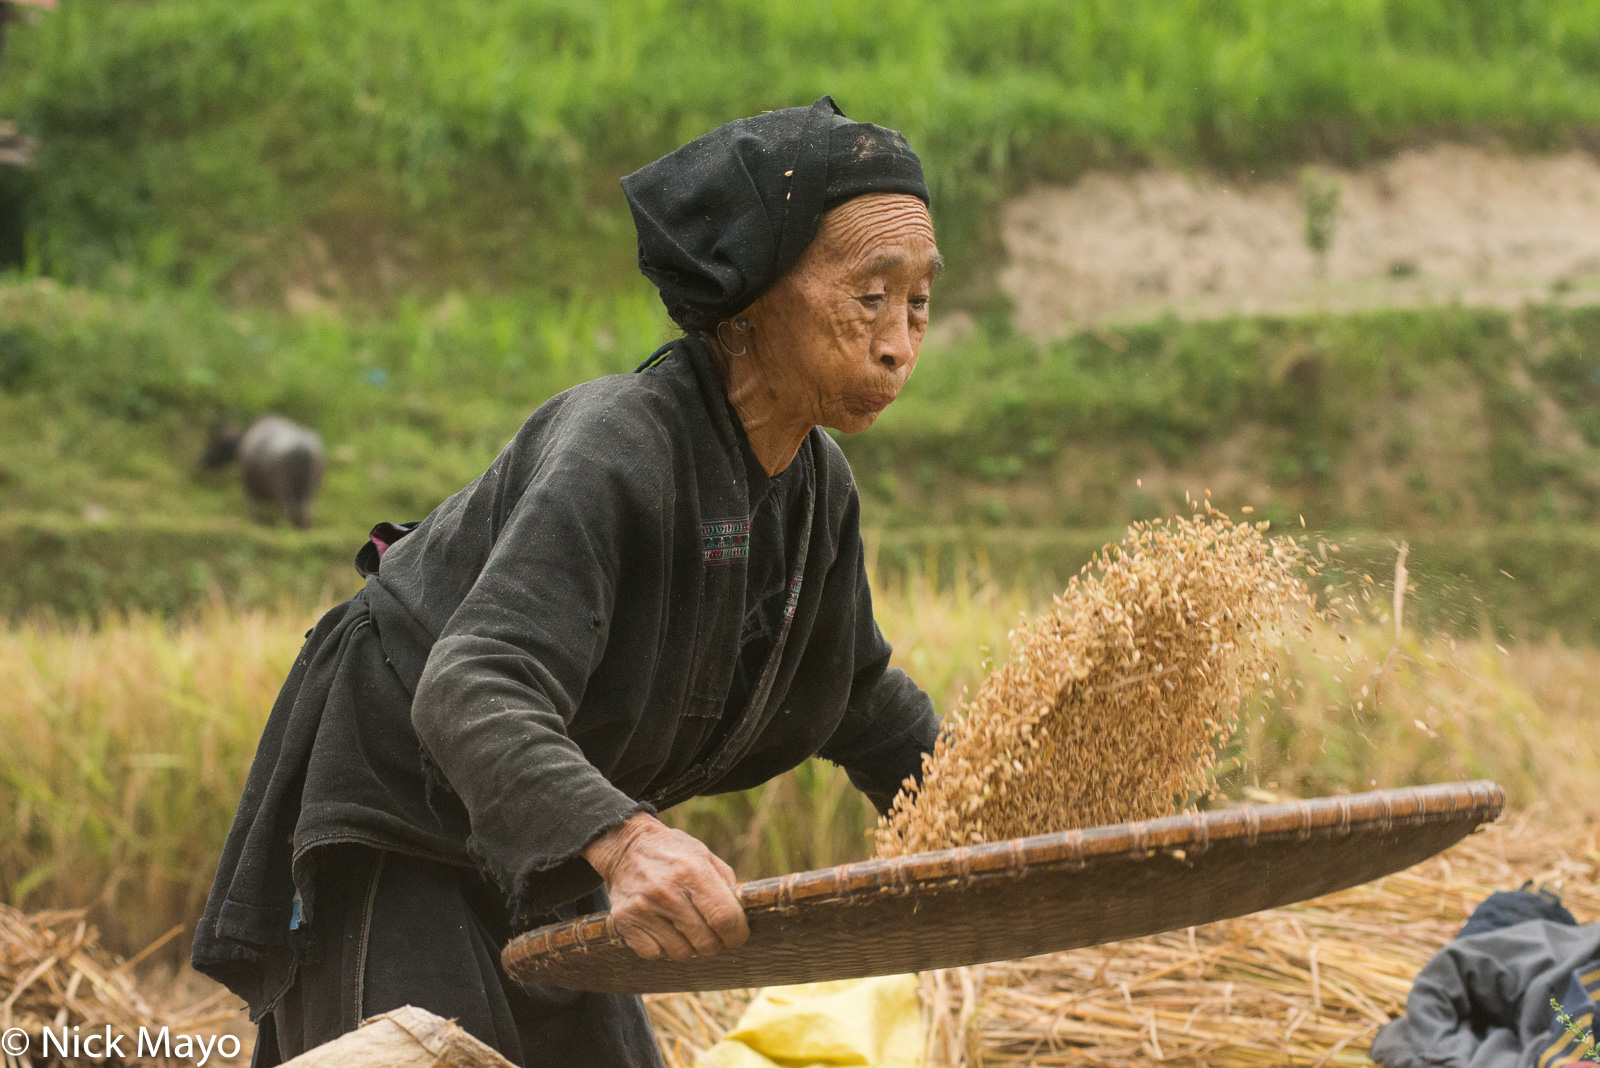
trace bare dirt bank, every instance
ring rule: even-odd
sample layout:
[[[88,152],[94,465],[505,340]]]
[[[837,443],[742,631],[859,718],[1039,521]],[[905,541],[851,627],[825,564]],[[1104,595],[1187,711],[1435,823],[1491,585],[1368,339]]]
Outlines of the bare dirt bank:
[[[1522,157],[1456,144],[1413,150],[1359,171],[1317,170],[1317,182],[1338,186],[1338,199],[1323,263],[1308,245],[1303,178],[1247,184],[1159,169],[1127,175],[1092,173],[1069,187],[1040,187],[1010,201],[1001,212],[1001,236],[1008,258],[999,280],[1013,301],[1018,328],[1038,338],[1058,337],[1081,325],[1142,319],[1172,311],[1186,318],[1453,302],[1507,306],[1533,299],[1600,297],[1600,161],[1582,152]]]

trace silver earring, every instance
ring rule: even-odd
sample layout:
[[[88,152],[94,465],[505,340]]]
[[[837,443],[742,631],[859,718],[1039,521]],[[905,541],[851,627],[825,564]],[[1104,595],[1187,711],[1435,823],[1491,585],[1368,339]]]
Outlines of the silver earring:
[[[742,333],[748,329],[748,320],[741,318],[732,322],[724,321],[718,324],[716,330],[718,341],[730,357],[744,357],[749,349],[747,343],[737,351],[734,351],[730,342],[723,334],[723,328],[730,325]]]

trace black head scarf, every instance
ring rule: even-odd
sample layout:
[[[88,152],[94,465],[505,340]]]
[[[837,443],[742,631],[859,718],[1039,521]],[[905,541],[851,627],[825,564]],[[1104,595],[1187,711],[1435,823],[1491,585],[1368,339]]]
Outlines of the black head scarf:
[[[725,124],[621,180],[638,230],[640,270],[657,286],[671,318],[687,331],[705,330],[749,307],[792,265],[816,237],[823,212],[845,201],[868,193],[901,193],[929,200],[920,160],[899,132],[849,120],[826,95],[811,106],[779,110]]]

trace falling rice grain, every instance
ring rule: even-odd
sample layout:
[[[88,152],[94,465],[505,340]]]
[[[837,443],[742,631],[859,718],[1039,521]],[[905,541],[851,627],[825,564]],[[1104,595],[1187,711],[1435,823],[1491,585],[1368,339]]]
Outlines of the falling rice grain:
[[[1219,749],[1237,729],[1241,703],[1271,679],[1273,649],[1282,643],[1284,626],[1310,598],[1301,574],[1306,552],[1291,539],[1268,539],[1257,525],[1236,523],[1203,500],[1193,518],[1134,524],[1119,546],[1104,548],[1040,617],[1013,632],[1010,660],[991,674],[959,714],[950,718],[932,753],[924,757],[921,786],[909,781],[876,831],[879,855],[889,856],[1171,814],[1186,799],[1207,793]]]

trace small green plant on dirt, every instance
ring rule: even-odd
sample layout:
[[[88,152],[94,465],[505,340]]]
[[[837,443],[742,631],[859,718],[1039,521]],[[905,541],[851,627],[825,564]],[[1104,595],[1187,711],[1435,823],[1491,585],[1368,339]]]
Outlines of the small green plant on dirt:
[[[1326,257],[1333,240],[1341,190],[1337,181],[1324,175],[1314,168],[1307,168],[1301,174],[1301,199],[1305,217],[1304,234],[1308,246],[1315,256],[1319,275],[1326,273]]]

